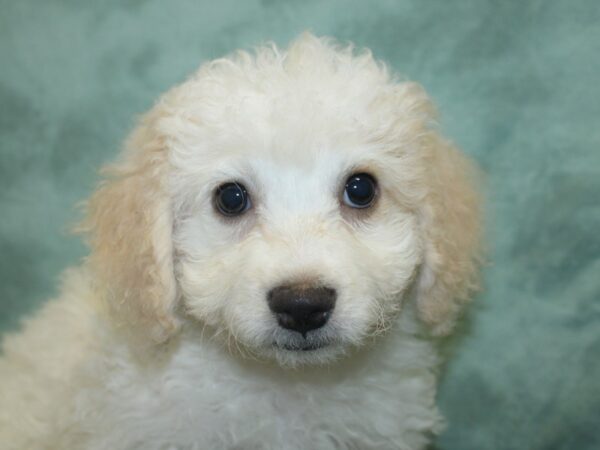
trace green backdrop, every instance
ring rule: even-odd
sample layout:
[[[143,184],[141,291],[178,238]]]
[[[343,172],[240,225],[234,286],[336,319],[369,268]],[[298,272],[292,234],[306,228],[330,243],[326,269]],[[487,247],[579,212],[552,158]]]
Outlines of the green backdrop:
[[[66,266],[77,263],[86,249],[65,231],[78,215],[73,205],[87,196],[97,180],[97,167],[114,156],[137,115],[148,109],[159,94],[188,75],[201,61],[270,39],[284,45],[304,28],[367,46],[397,70],[422,83],[438,103],[445,132],[480,163],[488,175],[488,228],[491,262],[486,271],[486,286],[467,322],[466,333],[443,379],[439,399],[450,424],[436,446],[448,450],[583,450],[600,448],[600,6],[599,0],[430,1],[422,0],[353,2],[307,0],[303,1],[81,0],[0,0],[0,330],[16,329],[22,316],[31,312],[56,291],[56,277]]]

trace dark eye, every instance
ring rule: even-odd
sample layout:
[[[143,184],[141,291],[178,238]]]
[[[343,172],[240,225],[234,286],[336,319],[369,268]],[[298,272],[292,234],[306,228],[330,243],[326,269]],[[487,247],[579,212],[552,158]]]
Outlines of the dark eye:
[[[371,175],[364,173],[357,174],[354,174],[349,177],[346,183],[343,195],[343,200],[345,204],[353,208],[367,208],[373,203],[376,193],[376,181]]]
[[[241,184],[237,182],[229,182],[219,186],[215,192],[215,205],[217,210],[222,214],[226,216],[235,216],[244,213],[250,206],[250,199],[245,187]]]

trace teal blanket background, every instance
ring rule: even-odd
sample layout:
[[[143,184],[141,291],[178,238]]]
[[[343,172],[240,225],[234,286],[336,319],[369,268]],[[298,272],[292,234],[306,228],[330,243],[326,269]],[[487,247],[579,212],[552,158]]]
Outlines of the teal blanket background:
[[[148,109],[159,94],[191,73],[201,62],[269,39],[283,45],[305,28],[370,47],[378,58],[425,86],[439,106],[443,129],[487,172],[487,212],[490,264],[486,269],[486,286],[468,318],[465,333],[443,378],[438,401],[450,424],[435,446],[447,450],[583,450],[600,448],[600,8],[599,0],[427,1],[304,1],[80,0],[0,1],[0,331],[16,329],[20,319],[56,292],[56,281],[62,269],[79,261],[86,248],[66,231],[78,216],[74,205],[92,192],[98,167],[114,156],[137,115]]]

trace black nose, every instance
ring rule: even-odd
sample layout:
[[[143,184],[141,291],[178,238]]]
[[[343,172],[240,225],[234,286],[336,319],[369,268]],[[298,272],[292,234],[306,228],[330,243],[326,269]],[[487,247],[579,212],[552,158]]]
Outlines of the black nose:
[[[268,295],[268,301],[270,308],[276,315],[279,325],[284,328],[300,332],[305,338],[307,332],[322,327],[328,320],[334,307],[336,298],[336,290],[326,287],[311,287],[304,285],[286,285],[273,288]]]

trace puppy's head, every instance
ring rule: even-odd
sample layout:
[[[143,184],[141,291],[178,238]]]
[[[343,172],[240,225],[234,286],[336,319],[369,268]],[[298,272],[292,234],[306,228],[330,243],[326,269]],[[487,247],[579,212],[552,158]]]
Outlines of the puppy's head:
[[[472,168],[465,158],[439,136],[432,122],[432,107],[423,91],[417,85],[393,81],[385,68],[367,52],[360,53],[305,34],[283,52],[272,46],[205,64],[191,79],[167,93],[134,131],[121,160],[107,170],[107,179],[90,201],[86,224],[92,248],[90,262],[116,311],[161,341],[175,332],[182,321],[207,327],[244,351],[292,364],[328,361],[390,327],[413,291],[420,318],[436,334],[448,333],[476,281],[479,230],[477,197],[470,184]]]

